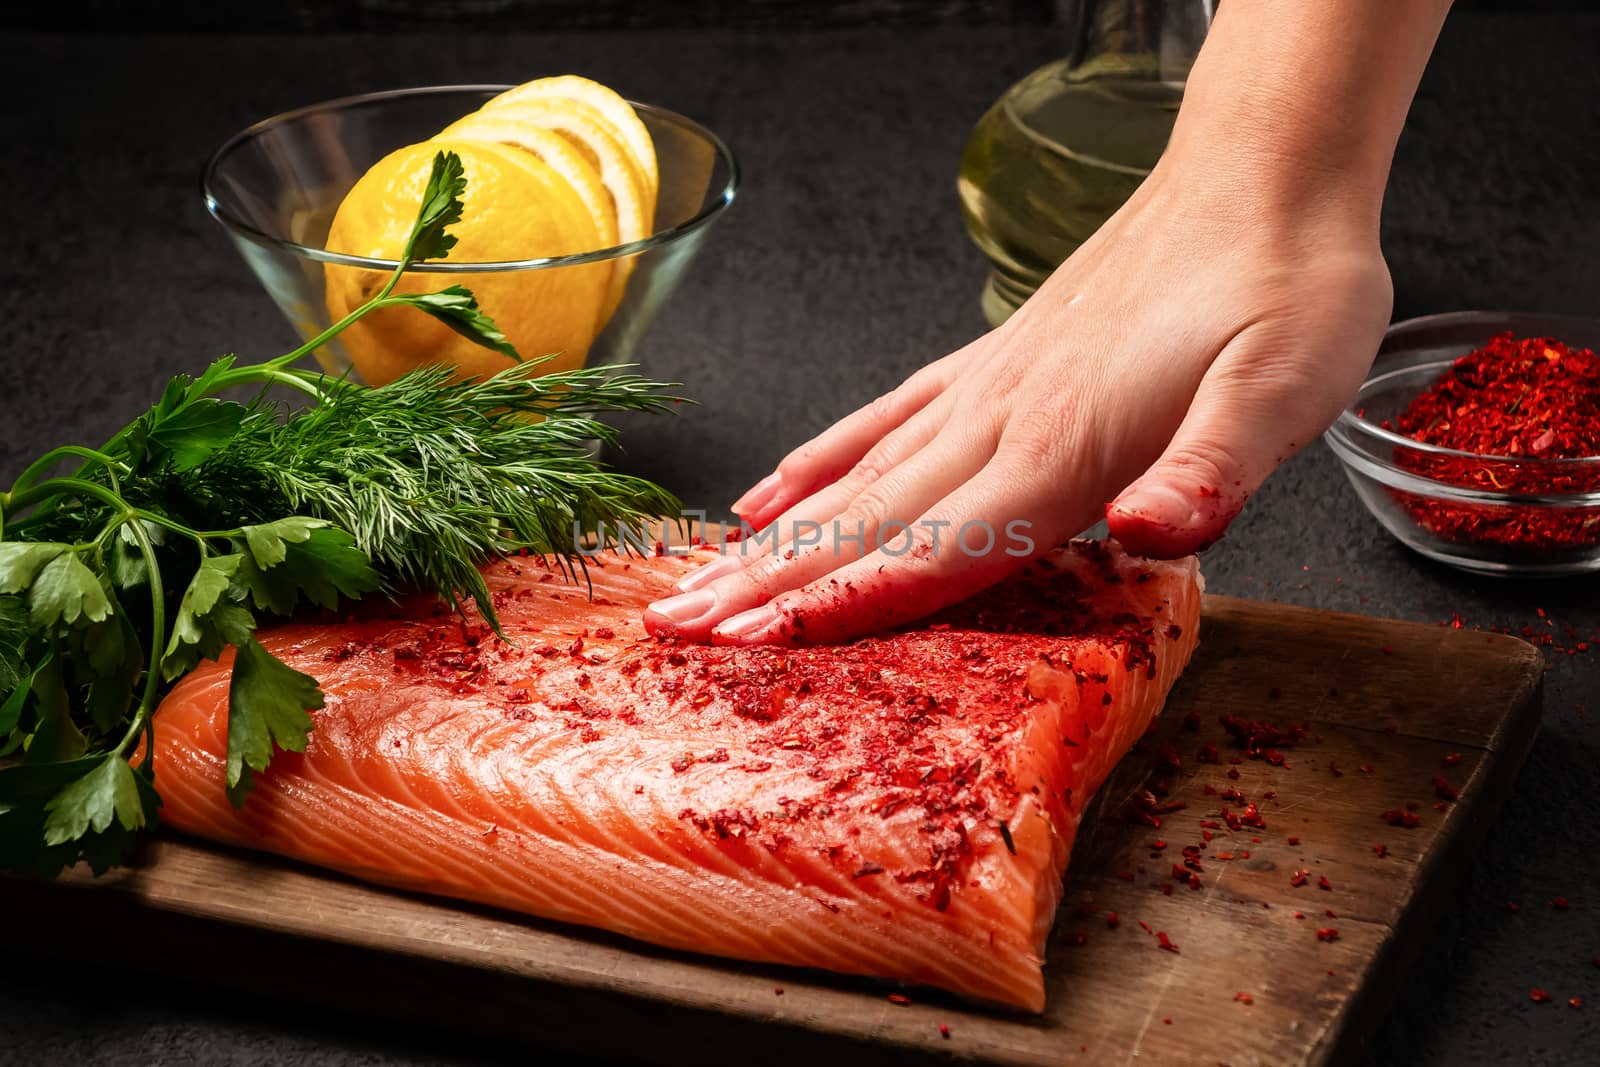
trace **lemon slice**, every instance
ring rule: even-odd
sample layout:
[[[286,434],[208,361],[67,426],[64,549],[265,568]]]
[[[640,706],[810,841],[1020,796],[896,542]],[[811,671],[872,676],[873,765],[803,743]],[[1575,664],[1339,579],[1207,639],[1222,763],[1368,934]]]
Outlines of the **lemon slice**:
[[[569,180],[592,210],[597,202],[603,205],[602,233],[608,235],[605,247],[637,241],[650,236],[653,217],[646,207],[645,181],[625,149],[606,129],[561,102],[532,101],[491,112],[477,112],[445,128],[439,138],[512,145],[535,154]],[[617,261],[611,289],[597,328],[603,328],[623,296],[633,267],[632,257]]]
[[[614,203],[615,198],[596,168],[572,143],[558,134],[529,122],[511,117],[492,117],[476,113],[451,125],[435,137],[434,141],[465,141],[511,147],[530,153],[565,180],[580,199],[589,213],[599,235],[597,248],[609,248],[623,241],[619,234],[619,214]]]
[[[596,113],[626,146],[632,158],[647,178],[649,204],[654,204],[658,193],[658,174],[656,156],[651,135],[630,103],[610,88],[580,76],[566,75],[533,80],[508,90],[488,101],[482,110],[492,110],[532,100],[562,100],[580,103]]]
[[[495,144],[465,141],[438,141],[404,147],[378,161],[347,194],[336,213],[325,247],[334,252],[394,260],[401,254],[437,152],[450,149],[460,156],[467,181],[462,220],[450,228],[457,241],[448,258],[454,262],[491,262],[569,255],[606,246],[589,207],[563,174],[531,153]],[[612,262],[605,261],[549,269],[458,274],[407,273],[396,292],[430,292],[455,282],[467,286],[524,359],[561,352],[546,368],[552,371],[582,366],[611,290]],[[506,357],[475,344],[413,308],[387,308],[369,314],[339,336],[360,375],[370,386],[383,384],[420,365],[439,363],[454,365],[460,377],[483,377],[509,365]],[[382,272],[330,264],[326,270],[326,304],[335,322],[376,293],[388,276]]]

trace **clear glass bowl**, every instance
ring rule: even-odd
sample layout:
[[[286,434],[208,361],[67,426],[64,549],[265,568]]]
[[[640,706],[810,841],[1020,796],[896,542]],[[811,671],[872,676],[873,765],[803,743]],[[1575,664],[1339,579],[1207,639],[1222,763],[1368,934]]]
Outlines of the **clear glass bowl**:
[[[1452,362],[1507,330],[1520,337],[1550,336],[1576,348],[1600,348],[1600,321],[1531,313],[1459,312],[1408,320],[1391,326],[1357,398],[1324,435],[1365,505],[1395,537],[1422,555],[1474,573],[1507,576],[1557,576],[1600,571],[1600,458],[1555,459],[1485,456],[1424,444],[1383,428],[1450,368]],[[1552,483],[1554,478],[1584,491],[1538,492],[1530,487]]]
[[[331,325],[325,297],[328,267],[393,272],[395,262],[333,253],[324,249],[332,218],[343,197],[372,164],[395,149],[429,139],[447,125],[473,111],[508,86],[472,85],[415,88],[349,97],[300,108],[257,123],[224,142],[206,165],[201,182],[206,205],[301,338],[309,340]],[[734,200],[740,172],[731,150],[708,129],[676,113],[646,104],[634,105],[654,140],[660,172],[654,234],[641,241],[578,255],[491,263],[440,261],[414,266],[409,273],[438,275],[436,289],[459,283],[473,289],[474,276],[503,272],[528,272],[530,286],[554,281],[546,272],[566,271],[602,260],[632,258],[634,266],[622,300],[588,350],[587,366],[634,361],[637,343],[701,247],[710,226]],[[336,340],[316,352],[317,360],[332,374],[352,371],[349,356]]]

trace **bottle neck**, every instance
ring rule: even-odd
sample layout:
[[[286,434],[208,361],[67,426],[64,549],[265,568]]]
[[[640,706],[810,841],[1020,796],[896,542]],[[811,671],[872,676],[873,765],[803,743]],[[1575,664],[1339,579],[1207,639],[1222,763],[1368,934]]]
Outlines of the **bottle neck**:
[[[1084,81],[1100,78],[1135,79],[1167,84],[1180,94],[1214,15],[1217,0],[1078,0],[1073,42],[1066,73],[1069,80]]]

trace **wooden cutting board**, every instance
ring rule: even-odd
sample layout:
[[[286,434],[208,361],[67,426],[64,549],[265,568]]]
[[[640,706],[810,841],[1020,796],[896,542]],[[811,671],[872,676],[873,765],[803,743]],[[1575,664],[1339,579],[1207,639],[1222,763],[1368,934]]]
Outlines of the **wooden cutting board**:
[[[674,953],[575,928],[374,888],[318,870],[174,836],[158,837],[135,866],[95,880],[77,871],[52,884],[0,881],[0,902],[37,921],[10,925],[61,952],[62,930],[99,957],[123,947],[131,963],[249,985],[338,1007],[478,1031],[599,1055],[658,1062],[907,1062],[955,1058],[1006,1064],[1317,1064],[1344,1061],[1383,1011],[1455,874],[1501,804],[1537,732],[1542,659],[1531,646],[1511,638],[1208,596],[1199,651],[1151,736],[1121,764],[1082,833],[1048,954],[1048,1010],[1038,1018],[983,1011],[936,993],[912,990],[910,1004],[891,1003],[885,984]],[[1225,715],[1309,726],[1305,742],[1279,751],[1283,764],[1244,758],[1217,721]],[[1194,888],[1171,875],[1225,805],[1237,814],[1244,804],[1215,794],[1234,788],[1259,806],[1265,829],[1211,830]],[[1140,820],[1139,795],[1150,779],[1169,784],[1159,830]],[[1416,828],[1390,826],[1379,814],[1415,804]],[[1433,779],[1441,775],[1461,792],[1452,803],[1439,800]],[[1182,762],[1175,775],[1160,771],[1167,744]],[[1205,743],[1216,745],[1219,763],[1199,760]],[[1155,932],[1165,932],[1177,951],[1160,949]]]

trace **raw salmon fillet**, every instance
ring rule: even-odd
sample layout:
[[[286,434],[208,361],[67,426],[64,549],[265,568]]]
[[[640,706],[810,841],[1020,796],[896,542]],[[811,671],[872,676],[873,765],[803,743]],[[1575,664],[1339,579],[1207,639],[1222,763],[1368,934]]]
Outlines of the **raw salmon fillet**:
[[[640,610],[703,558],[591,559],[592,596],[537,557],[504,561],[485,570],[510,644],[495,639],[479,620],[418,600],[343,624],[290,624],[259,634],[268,649],[321,681],[327,696],[305,754],[279,753],[240,811],[224,795],[229,659],[200,667],[175,688],[157,713],[155,769],[166,823],[208,838],[278,853],[392,886],[457,897],[613,931],[672,948],[922,983],[1037,1012],[1045,1005],[1041,961],[1081,813],[1116,762],[1145,731],[1195,648],[1200,601],[1198,563],[1134,560],[1110,542],[1073,542],[1012,580],[913,629],[823,648],[721,648],[647,637]]]

